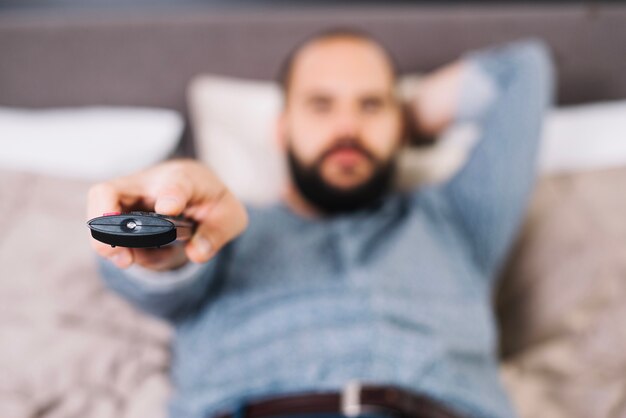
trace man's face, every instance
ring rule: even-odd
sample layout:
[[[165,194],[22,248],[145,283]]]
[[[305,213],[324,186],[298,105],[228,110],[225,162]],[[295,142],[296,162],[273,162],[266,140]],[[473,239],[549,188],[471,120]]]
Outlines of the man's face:
[[[298,55],[294,63],[284,111],[280,121],[280,132],[288,154],[293,179],[300,191],[310,202],[328,212],[336,212],[355,209],[385,192],[391,176],[396,153],[400,145],[402,125],[400,105],[395,97],[393,71],[383,51],[376,45],[363,39],[346,37],[318,41],[305,47]],[[335,203],[340,207],[334,208]]]

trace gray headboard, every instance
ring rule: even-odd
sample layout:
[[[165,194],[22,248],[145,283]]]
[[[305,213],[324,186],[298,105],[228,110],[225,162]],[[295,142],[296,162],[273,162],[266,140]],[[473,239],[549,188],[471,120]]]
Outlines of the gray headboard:
[[[100,104],[146,105],[185,109],[185,86],[194,74],[205,72],[264,79],[273,77],[284,55],[298,40],[316,30],[333,26],[353,26],[369,30],[392,49],[404,71],[426,71],[454,58],[467,49],[528,36],[541,37],[553,47],[559,71],[559,100],[562,104],[626,97],[626,5],[602,6],[562,5],[558,6],[403,6],[378,8],[306,9],[253,11],[249,10],[213,11],[205,9],[172,13],[84,15],[0,14],[0,105],[37,107]]]

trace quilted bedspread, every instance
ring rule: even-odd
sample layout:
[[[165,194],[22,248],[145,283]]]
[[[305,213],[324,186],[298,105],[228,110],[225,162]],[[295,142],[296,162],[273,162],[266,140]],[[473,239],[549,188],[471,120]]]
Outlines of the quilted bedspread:
[[[102,286],[97,274],[85,221],[85,201],[88,183],[0,169],[0,417],[5,418],[117,418],[162,417],[170,387],[168,375],[170,330],[166,324],[141,314]],[[626,168],[542,179],[538,186],[526,223],[503,279],[496,304],[502,328],[502,376],[522,417],[562,418],[626,418],[626,208]]]

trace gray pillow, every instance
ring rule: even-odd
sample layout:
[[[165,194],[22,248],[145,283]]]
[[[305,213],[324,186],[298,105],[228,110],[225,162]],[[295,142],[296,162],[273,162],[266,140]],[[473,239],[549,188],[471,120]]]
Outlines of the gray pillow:
[[[501,328],[501,348],[503,360],[503,375],[522,417],[626,417],[626,215],[626,168],[615,169],[543,178],[538,184],[527,220],[503,278],[496,302]]]

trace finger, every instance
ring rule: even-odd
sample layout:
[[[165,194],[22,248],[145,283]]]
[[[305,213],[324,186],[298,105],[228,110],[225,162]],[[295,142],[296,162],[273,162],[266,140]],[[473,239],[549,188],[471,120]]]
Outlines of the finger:
[[[158,187],[155,204],[155,212],[166,215],[175,216],[181,214],[189,202],[193,193],[192,188],[192,182],[187,174],[181,171],[176,171],[166,176]]]
[[[165,164],[158,174],[159,179],[156,183],[155,204],[155,211],[169,215],[178,215],[184,211],[187,216],[187,210],[195,206],[204,204],[218,198],[225,188],[222,182],[205,166],[197,161],[189,160],[176,160]]]
[[[130,248],[126,248],[116,247],[112,253],[108,258],[119,268],[124,269],[130,267],[133,263],[133,253]]]
[[[145,249],[133,249],[134,262],[149,270],[162,271],[169,270],[177,268],[185,264],[188,261],[183,248],[180,244],[176,244],[165,247]]]
[[[220,180],[209,170],[203,165],[196,161],[185,160],[181,161],[173,161],[166,164],[159,174],[155,189],[155,211],[162,214],[175,216],[194,205],[201,204],[216,198],[224,187]]]
[[[108,183],[99,183],[91,187],[89,190],[87,198],[87,220],[100,216],[107,211],[120,211],[121,209],[119,192],[112,184],[107,182]]]
[[[119,194],[116,188],[111,183],[99,183],[91,188],[88,193],[87,206],[87,217],[90,219],[100,216],[105,212],[114,211],[120,211],[121,209]],[[128,248],[115,247],[115,248],[91,238],[91,244],[94,250],[101,256],[109,259],[117,266],[121,268],[126,268],[131,265],[133,261],[132,253]]]
[[[190,242],[186,244],[185,249],[187,255],[191,261],[199,263],[206,262],[224,246],[228,242],[243,232],[247,225],[248,221],[247,213],[244,207],[234,195],[224,187],[223,192],[214,199],[199,207],[194,214],[194,218],[199,221],[196,231]]]

